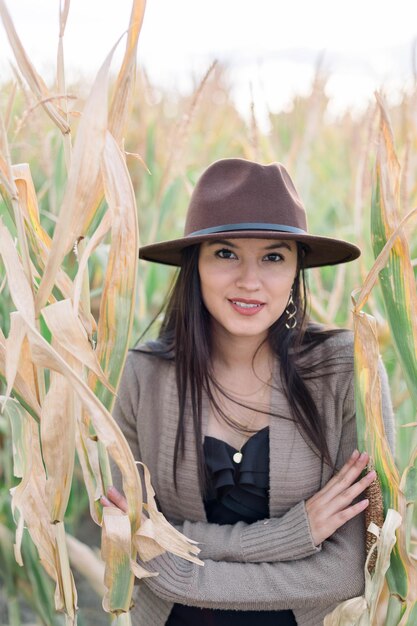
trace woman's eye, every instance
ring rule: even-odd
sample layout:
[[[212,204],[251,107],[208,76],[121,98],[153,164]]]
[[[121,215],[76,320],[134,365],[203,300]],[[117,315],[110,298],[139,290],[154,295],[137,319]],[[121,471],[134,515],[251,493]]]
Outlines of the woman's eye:
[[[283,260],[283,256],[281,254],[277,253],[270,253],[264,257],[265,260],[274,262],[278,262]]]
[[[232,250],[228,249],[221,249],[217,251],[216,252],[216,256],[223,259],[235,259],[236,257],[235,253]]]

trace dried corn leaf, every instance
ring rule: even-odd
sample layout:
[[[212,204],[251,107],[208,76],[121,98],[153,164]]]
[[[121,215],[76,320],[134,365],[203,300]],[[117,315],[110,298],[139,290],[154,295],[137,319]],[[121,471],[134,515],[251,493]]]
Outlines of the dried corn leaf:
[[[10,492],[14,497],[12,500],[12,510],[13,510],[20,494],[24,492],[29,482],[31,471],[32,456],[31,452],[32,448],[32,425],[30,421],[30,417],[22,408],[16,400],[7,399],[3,397],[2,402],[4,405],[3,410],[10,422],[12,435],[13,447],[13,472],[15,476],[23,480]],[[24,566],[21,554],[21,544],[23,536],[24,522],[24,518],[21,514],[19,517],[14,548],[15,559],[20,566]]]
[[[376,471],[382,470],[381,480],[388,476],[397,490],[399,482],[399,475],[385,435],[385,429],[382,414],[381,387],[378,368],[379,354],[377,329],[375,319],[363,312],[354,310],[354,324],[355,338],[354,342],[355,358],[355,369],[357,384],[357,390],[356,399],[363,418],[358,426],[358,437],[360,449],[366,449],[374,462]],[[379,461],[384,464],[381,468],[378,463]]]
[[[5,371],[7,384],[6,393],[6,400],[9,396],[14,385],[18,369],[23,342],[26,336],[26,326],[20,315],[16,311],[10,314],[10,328],[8,337],[6,341],[6,356]],[[32,377],[32,388],[34,391],[34,381]]]
[[[130,448],[122,433],[110,414],[102,405],[82,379],[39,333],[35,328],[29,326],[27,330],[34,362],[41,367],[46,367],[65,375],[80,398],[86,410],[90,416],[97,434],[118,466],[122,475],[123,488],[128,504],[129,517],[133,534],[137,531],[141,520],[142,492],[141,483]],[[148,514],[155,527],[157,542],[166,550],[195,562],[201,563],[194,555],[200,550],[171,526],[157,510],[148,470],[144,466],[147,495],[147,506]]]
[[[33,360],[38,366],[57,371],[66,377],[80,398],[86,411],[89,415],[99,438],[107,448],[110,454],[120,469],[123,479],[123,489],[129,504],[129,512],[133,526],[136,528],[140,520],[142,496],[141,484],[130,448],[119,428],[111,415],[100,402],[82,379],[39,333],[36,328],[28,326],[28,337],[30,342]]]
[[[31,449],[32,432],[28,425],[30,425],[30,417],[22,409],[17,401],[13,399],[9,399],[1,395],[1,400],[4,405],[4,410],[10,422],[13,444],[12,450],[13,456],[13,472],[16,477],[27,479],[29,474],[31,455],[27,453]]]
[[[146,0],[134,0],[131,12],[125,52],[121,68],[117,77],[110,109],[109,120],[109,129],[115,139],[120,147],[124,134],[131,106],[135,76],[137,47],[138,40],[144,17]]]
[[[27,368],[33,369],[32,363],[28,356],[29,348],[26,338],[22,347],[21,358],[18,370],[15,377],[13,393],[30,414],[39,420],[40,413],[41,409],[33,386],[33,376],[27,372]],[[0,328],[0,376],[6,380],[5,376],[6,366],[6,340]]]
[[[122,65],[117,78],[109,113],[109,129],[120,148],[122,147],[125,129],[132,102],[134,82],[136,71],[136,55],[138,39],[143,20],[146,2],[143,0],[134,0],[130,18],[126,47]],[[86,209],[83,231],[87,232],[93,220],[97,207],[100,203],[103,197],[103,183],[99,178],[94,186],[91,190],[90,201]]]
[[[143,468],[147,503],[145,506],[148,516],[148,520],[144,521],[134,535],[133,539],[139,555],[142,560],[146,562],[159,555],[164,551],[169,551],[196,564],[203,565],[203,562],[196,555],[201,551],[197,546],[195,541],[187,539],[188,543],[184,543],[184,536],[171,525],[170,525],[162,514],[157,508],[155,498],[155,493],[151,484],[149,471],[145,464],[140,464]]]
[[[65,350],[81,363],[85,365],[95,373],[103,384],[112,392],[112,388],[108,383],[98,361],[97,356],[87,338],[84,327],[74,312],[72,304],[70,300],[63,300],[42,309],[42,315],[46,322],[56,342]]]
[[[370,614],[370,623],[373,624],[377,612],[378,604],[384,584],[386,574],[391,564],[391,555],[396,542],[396,531],[400,527],[402,520],[401,515],[396,511],[392,509],[388,509],[385,521],[381,531],[377,527],[373,530],[379,535],[375,545],[378,553],[374,574],[370,575],[366,566],[365,569],[365,596]],[[371,559],[371,552],[367,557]]]
[[[325,617],[324,622],[324,626],[378,626],[374,621],[379,599],[385,582],[385,576],[390,564],[390,555],[395,544],[396,540],[396,531],[401,523],[401,517],[394,509],[389,509],[383,526],[381,530],[374,526],[371,529],[377,536],[375,547],[378,551],[374,575],[369,574],[367,564],[365,568],[365,595],[350,599],[342,603],[330,614]],[[371,558],[371,552],[367,559]]]
[[[89,425],[86,420],[81,420],[77,422],[76,433],[76,449],[89,499],[90,511],[91,517],[96,523],[101,525],[102,517],[102,507],[99,501],[102,494],[105,493],[100,466],[98,445],[97,438],[91,436]]]
[[[77,239],[84,234],[83,227],[85,216],[89,206],[91,191],[100,175],[100,163],[104,144],[107,125],[107,96],[108,74],[113,53],[113,49],[103,64],[96,78],[84,108],[78,130],[73,152],[71,166],[58,221],[55,230],[51,249],[36,299],[36,306],[38,311],[44,306],[54,285],[60,264]]]
[[[102,164],[106,198],[112,215],[111,244],[104,286],[101,301],[97,340],[97,354],[104,372],[113,387],[117,388],[127,353],[134,315],[138,256],[138,229],[136,204],[134,192],[124,157],[111,134],[107,132]],[[112,407],[115,398],[90,374],[89,385],[109,411]]]
[[[59,34],[57,58],[57,83],[58,89],[61,94],[66,94],[65,70],[64,59],[64,51],[63,40],[70,7],[70,0],[65,0],[64,3],[60,2],[59,13]],[[68,170],[71,159],[71,142],[67,136],[64,145],[65,157]],[[64,98],[61,105],[63,109],[63,115],[68,125],[68,113],[67,98]]]
[[[26,223],[26,231],[33,256],[42,272],[46,264],[52,243],[51,239],[40,223],[38,206],[36,194],[29,166],[28,164],[20,164],[12,166],[12,170],[19,197],[19,205],[22,210]],[[60,268],[59,269],[56,278],[56,285],[64,299],[73,298],[74,287],[72,282],[68,275]],[[86,315],[82,306],[79,306],[79,313],[80,319],[90,339],[92,334],[96,329],[96,324],[92,315],[88,311]],[[53,303],[54,299],[52,296],[48,299]]]
[[[28,324],[28,335],[34,361],[42,367],[54,369],[69,378],[84,404],[92,419],[97,432],[121,469],[124,480],[124,490],[129,502],[132,521],[135,525],[139,523],[142,498],[140,483],[131,451],[120,430],[109,413],[102,406],[99,401],[80,378],[44,339],[35,328],[34,321],[33,301],[15,249],[8,231],[0,222],[0,252],[5,261],[6,270],[11,288],[11,294],[17,308]]]
[[[35,320],[35,312],[32,291],[24,271],[18,254],[9,231],[3,224],[0,218],[0,251],[6,271],[10,294],[15,305],[29,323],[34,324]]]
[[[50,386],[42,404],[41,425],[41,431],[42,453],[47,476],[46,487],[46,498],[51,522],[63,521],[68,502],[73,474],[75,454],[75,408],[72,387],[65,377],[53,370],[50,374]],[[69,355],[63,353],[62,355],[69,363],[73,361]]]
[[[359,596],[350,599],[338,605],[331,614],[327,615],[324,620],[323,626],[370,626],[366,601],[364,596]]]
[[[11,201],[16,199],[17,195],[11,171],[11,166],[10,151],[3,117],[0,113],[0,184],[3,188],[2,191],[3,195],[8,196],[6,203],[11,213],[12,218],[14,220],[13,209],[10,205]],[[0,13],[1,11],[1,4],[0,6]]]
[[[20,484],[11,490],[12,496],[12,509],[19,512],[19,529],[25,524],[33,541],[37,548],[41,562],[47,572],[56,583],[55,596],[55,605],[57,610],[65,609],[70,619],[70,623],[74,623],[76,606],[76,592],[74,583],[71,573],[66,572],[64,581],[62,574],[62,559],[57,542],[58,525],[50,524],[49,513],[46,503],[46,478],[39,441],[39,432],[36,423],[16,401],[9,399],[5,406],[5,411],[11,420],[14,431],[19,438],[19,444],[22,450],[21,455],[25,456],[24,475]],[[17,557],[20,546],[16,546]]]
[[[92,253],[103,240],[111,228],[111,222],[112,216],[110,211],[107,211],[104,215],[99,225],[94,232],[91,238],[88,242],[84,250],[80,260],[76,277],[74,282],[73,308],[76,313],[79,308],[80,299],[83,283],[83,277],[87,267],[88,260]]]
[[[65,529],[63,521],[52,524],[55,542],[57,570],[59,575],[58,578],[58,584],[55,591],[55,602],[57,603],[62,597],[64,604],[64,608],[66,615],[66,624],[72,625],[76,626],[77,595],[72,574],[70,567],[66,541]]]
[[[115,507],[105,507],[103,511],[102,552],[102,557],[106,564],[105,569],[104,583],[106,588],[106,593],[103,599],[103,607],[107,612],[129,612],[134,581],[134,577],[130,567],[130,562],[132,557],[131,530],[129,516]]]
[[[44,246],[50,248],[51,244],[51,240],[49,236],[40,224],[39,210],[36,192],[30,170],[29,164],[25,163],[12,165],[12,172],[19,197],[19,205],[22,210],[26,222],[32,227],[27,230],[31,242],[32,248],[35,251],[40,248],[39,241],[43,242]]]
[[[36,71],[29,58],[18,36],[5,4],[4,0],[0,0],[0,13],[6,33],[13,51],[20,70],[35,96],[41,103],[46,112],[58,127],[65,134],[70,132],[70,128],[56,106],[54,105],[52,96],[43,80]]]

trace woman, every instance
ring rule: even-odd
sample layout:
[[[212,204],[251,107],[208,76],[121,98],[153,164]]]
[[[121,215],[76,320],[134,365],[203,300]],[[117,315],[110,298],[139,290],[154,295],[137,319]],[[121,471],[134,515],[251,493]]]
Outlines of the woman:
[[[348,242],[308,234],[304,207],[285,168],[281,164],[262,165],[241,159],[223,159],[211,165],[197,182],[188,211],[184,238],[143,247],[140,252],[142,259],[181,266],[158,338],[129,352],[114,415],[130,443],[134,456],[149,466],[160,509],[184,534],[200,543],[203,568],[167,553],[146,564],[160,575],[140,581],[133,621],[139,626],[244,625],[318,626],[336,604],[363,592],[364,532],[362,513],[368,504],[362,493],[375,477],[374,471],[360,477],[370,459],[357,451],[353,381],[353,352],[351,332],[325,330],[309,322],[305,310],[304,268],[352,261],[360,255],[358,248]],[[384,414],[388,436],[392,442],[393,425],[385,372],[381,366]],[[107,498],[124,509],[124,500],[114,487]]]

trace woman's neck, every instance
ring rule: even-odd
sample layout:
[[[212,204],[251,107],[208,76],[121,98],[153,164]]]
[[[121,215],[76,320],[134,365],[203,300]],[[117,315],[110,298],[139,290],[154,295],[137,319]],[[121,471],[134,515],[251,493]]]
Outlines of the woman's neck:
[[[243,337],[228,337],[227,339],[223,338],[214,338],[212,345],[212,365],[215,378],[222,377],[226,374],[228,379],[231,375],[234,379],[241,376],[246,379],[248,373],[255,374],[257,378],[265,380],[270,378],[273,360],[273,356],[269,345],[267,341],[260,343],[259,338]]]

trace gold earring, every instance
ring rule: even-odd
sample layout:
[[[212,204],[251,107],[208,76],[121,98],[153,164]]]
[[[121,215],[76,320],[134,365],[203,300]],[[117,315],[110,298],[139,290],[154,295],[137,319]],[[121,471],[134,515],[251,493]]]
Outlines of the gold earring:
[[[285,311],[287,315],[287,320],[285,324],[286,328],[290,330],[290,329],[294,329],[297,325],[297,318],[296,320],[297,308],[293,299],[293,289],[291,288],[289,299]]]

